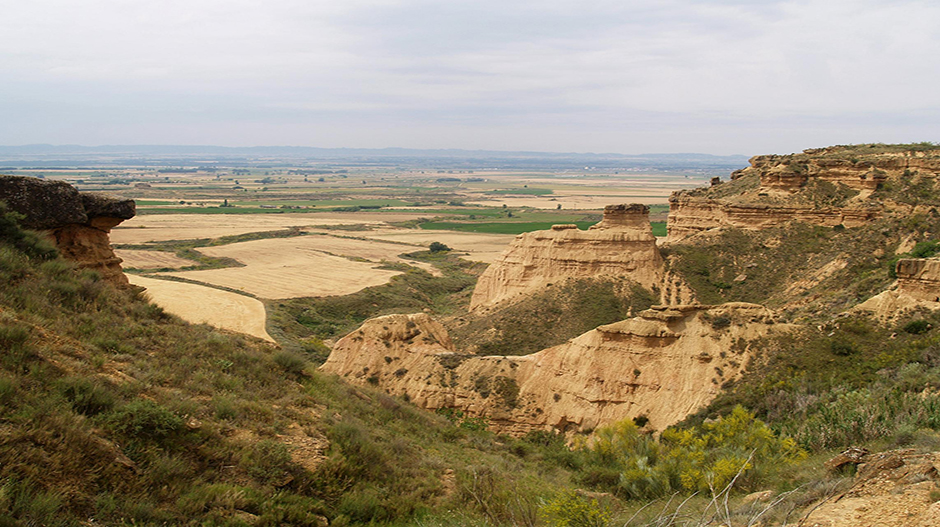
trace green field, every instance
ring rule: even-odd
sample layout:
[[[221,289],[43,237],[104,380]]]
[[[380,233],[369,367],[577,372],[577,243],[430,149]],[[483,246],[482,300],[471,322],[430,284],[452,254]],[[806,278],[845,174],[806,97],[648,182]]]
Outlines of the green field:
[[[560,223],[559,221],[551,222],[486,222],[474,223],[442,222],[427,222],[419,224],[420,228],[428,230],[448,230],[462,232],[469,232],[503,234],[519,234],[532,231],[545,230],[550,230],[552,226]],[[651,222],[654,236],[666,236],[666,222]],[[592,221],[574,221],[573,224],[577,225],[579,229],[584,230],[598,222]]]
[[[144,207],[151,206],[160,206],[173,205],[178,203],[178,201],[172,201],[150,200],[142,200],[139,199],[135,200],[137,207],[144,206]]]
[[[355,199],[351,200],[277,200],[233,201],[229,204],[239,207],[257,207],[261,205],[284,206],[298,206],[313,207],[325,209],[337,207],[373,207],[377,206],[382,207],[400,207],[413,206],[414,201],[405,201],[398,199]]]
[[[485,193],[489,194],[504,195],[508,194],[529,195],[537,195],[535,196],[549,195],[553,194],[553,190],[544,188],[517,188],[513,189],[505,189],[493,190]]]

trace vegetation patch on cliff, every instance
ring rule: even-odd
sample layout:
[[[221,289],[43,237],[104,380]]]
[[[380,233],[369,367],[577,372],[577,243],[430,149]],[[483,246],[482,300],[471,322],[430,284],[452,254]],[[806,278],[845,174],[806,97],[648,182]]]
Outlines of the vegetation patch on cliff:
[[[490,314],[479,316],[468,315],[464,324],[454,320],[448,330],[458,348],[472,350],[481,355],[525,355],[559,344],[602,325],[619,321],[650,307],[656,301],[653,294],[637,284],[626,280],[608,279],[577,279],[555,285]]]

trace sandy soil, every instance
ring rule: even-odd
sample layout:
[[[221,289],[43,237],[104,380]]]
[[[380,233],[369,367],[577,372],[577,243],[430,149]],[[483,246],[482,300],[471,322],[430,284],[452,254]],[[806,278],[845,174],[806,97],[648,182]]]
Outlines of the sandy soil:
[[[250,335],[274,342],[265,330],[266,316],[263,304],[258,300],[245,296],[199,285],[155,279],[129,274],[128,278],[132,284],[145,287],[152,301],[167,311],[193,323],[207,323],[214,326]]]
[[[405,221],[431,215],[415,213],[299,213],[295,214],[250,214],[240,215],[190,214],[146,215],[137,216],[114,228],[109,235],[113,244],[134,244],[155,241],[180,240],[206,238],[214,238],[223,236],[282,229],[294,226],[337,225],[348,224],[373,224],[380,225],[386,222]]]
[[[323,244],[324,240],[317,236],[280,239],[267,239],[202,249],[207,255],[232,257],[245,264],[245,267],[170,273],[168,274],[248,292],[262,298],[278,299],[311,296],[346,295],[367,287],[384,284],[392,277],[401,273],[395,271],[376,269],[377,263],[355,261],[325,253],[317,243]],[[369,242],[361,242],[364,246],[373,245]]]
[[[122,268],[150,269],[169,268],[176,268],[195,265],[194,261],[178,257],[174,253],[163,251],[135,250],[116,249],[114,254],[123,259]]]

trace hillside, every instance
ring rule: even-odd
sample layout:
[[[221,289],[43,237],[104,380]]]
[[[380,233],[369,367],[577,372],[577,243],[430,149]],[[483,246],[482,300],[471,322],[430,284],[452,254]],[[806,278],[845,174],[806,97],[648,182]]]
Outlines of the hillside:
[[[510,453],[509,446],[476,427],[425,412],[371,389],[354,387],[313,370],[304,354],[281,350],[261,340],[184,322],[164,312],[135,290],[118,289],[95,272],[60,258],[48,239],[17,227],[18,216],[2,208],[0,214],[0,415],[0,523],[6,525],[333,525],[404,520],[436,510],[463,509],[470,518],[485,516],[473,500],[471,475],[486,470],[498,488],[517,486],[527,501],[554,479],[534,480],[537,464]],[[493,517],[520,513],[507,505]]]
[[[921,144],[840,146],[783,156],[758,156],[726,181],[673,195],[667,241],[653,242],[643,206],[610,206],[603,223],[590,231],[563,227],[519,237],[488,270],[443,252],[408,255],[438,267],[440,276],[413,267],[385,284],[347,296],[268,301],[269,331],[279,345],[175,319],[90,261],[61,259],[63,239],[47,233],[76,224],[95,229],[90,215],[28,232],[16,224],[25,220],[4,210],[0,223],[0,347],[5,351],[0,368],[0,521],[10,524],[467,525],[776,525],[802,518],[819,525],[930,524],[940,493],[935,457],[940,448],[940,283],[939,146]],[[697,493],[683,515],[667,497]],[[853,445],[871,450],[847,460],[836,455]],[[626,227],[610,220],[637,212]]]

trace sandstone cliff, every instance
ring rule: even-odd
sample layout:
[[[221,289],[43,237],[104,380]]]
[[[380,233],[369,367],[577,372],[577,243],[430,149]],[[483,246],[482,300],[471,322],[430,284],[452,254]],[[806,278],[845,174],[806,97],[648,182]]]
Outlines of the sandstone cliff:
[[[790,221],[799,221],[815,225],[855,227],[875,220],[890,212],[906,210],[917,205],[916,195],[902,205],[895,203],[897,193],[904,202],[907,187],[925,182],[932,188],[940,171],[940,150],[916,146],[855,145],[808,150],[798,154],[754,156],[750,161],[750,166],[731,174],[731,182],[714,185],[710,188],[676,192],[671,196],[668,223],[668,242],[675,242],[700,232],[724,226],[755,229],[777,226]],[[884,188],[898,181],[894,194]]]
[[[877,295],[858,305],[854,310],[869,312],[880,318],[894,318],[903,316],[913,310],[920,308],[924,308],[932,310],[940,309],[940,259],[934,258],[900,259],[896,265],[897,281],[891,288]]]
[[[64,257],[100,273],[102,278],[120,286],[128,286],[128,282],[120,266],[122,260],[116,256],[111,248],[108,234],[113,227],[136,214],[134,200],[121,200],[100,194],[82,193],[67,183],[59,181],[47,181],[34,178],[3,175],[0,179],[0,201],[5,201],[9,209],[23,215],[22,227],[43,232],[55,241],[55,245]]]
[[[663,275],[663,262],[650,226],[647,205],[613,205],[605,207],[603,220],[586,231],[579,230],[573,225],[554,225],[552,230],[530,232],[517,236],[506,250],[480,277],[471,300],[471,310],[490,307],[569,278],[621,277],[635,281],[649,289],[658,287]]]
[[[676,242],[696,233],[725,226],[749,229],[759,229],[778,226],[791,221],[799,221],[815,225],[832,227],[840,224],[849,227],[860,226],[881,217],[884,209],[878,205],[851,207],[828,207],[820,208],[809,206],[755,203],[739,204],[681,193],[675,193],[670,199],[670,212],[667,222],[668,242]]]
[[[719,392],[721,384],[738,375],[749,357],[751,342],[783,326],[775,326],[772,312],[759,305],[738,303],[715,306],[692,305],[654,308],[637,317],[600,327],[562,344],[525,356],[476,356],[457,353],[443,327],[424,314],[392,315],[372,319],[337,343],[322,370],[342,376],[353,383],[376,385],[389,393],[405,397],[418,406],[430,409],[453,408],[487,419],[493,430],[518,436],[532,430],[587,431],[604,424],[644,415],[654,429],[662,429],[709,403]]]

